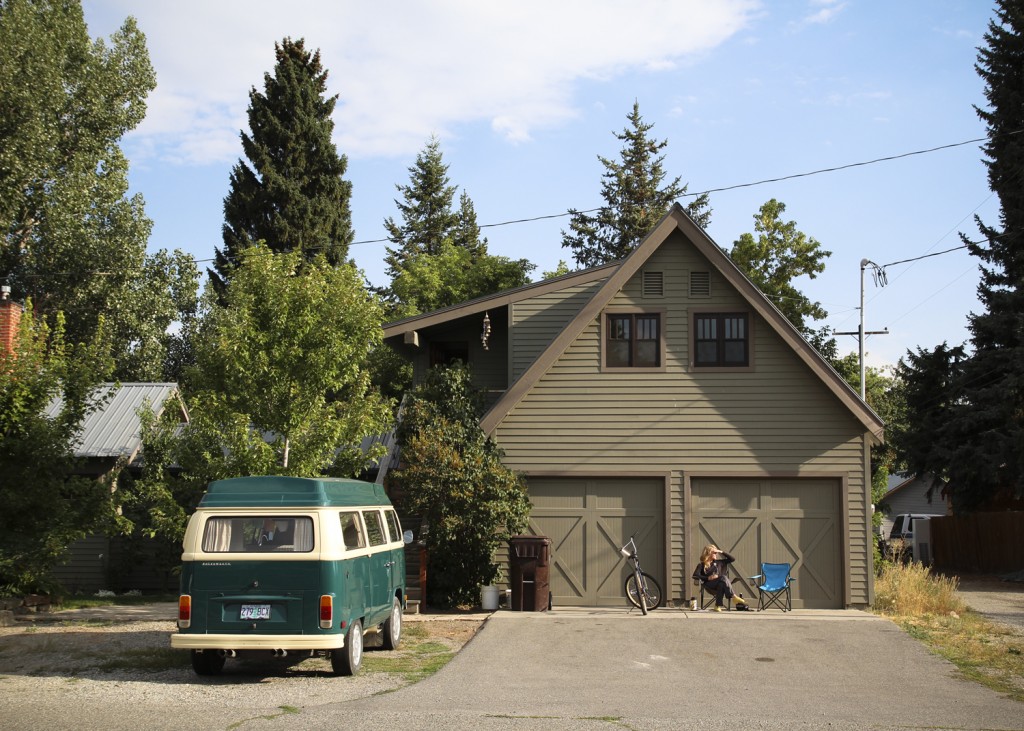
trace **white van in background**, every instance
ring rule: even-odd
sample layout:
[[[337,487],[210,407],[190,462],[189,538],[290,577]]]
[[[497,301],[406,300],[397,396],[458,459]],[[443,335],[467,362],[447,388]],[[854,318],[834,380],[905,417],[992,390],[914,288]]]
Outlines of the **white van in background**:
[[[899,514],[894,517],[894,523],[887,540],[883,544],[883,556],[892,559],[897,552],[907,560],[913,560],[914,556],[913,550],[915,525],[921,521],[926,521],[932,518],[945,517],[938,514]],[[926,561],[930,560],[930,556],[921,555]],[[903,543],[895,543],[899,540]]]

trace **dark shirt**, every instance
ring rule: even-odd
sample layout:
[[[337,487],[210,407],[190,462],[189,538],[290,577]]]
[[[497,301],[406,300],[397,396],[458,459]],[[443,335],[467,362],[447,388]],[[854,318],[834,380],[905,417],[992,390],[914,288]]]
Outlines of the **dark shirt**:
[[[716,554],[716,557],[707,568],[702,562],[699,562],[693,574],[693,578],[703,583],[707,582],[712,576],[723,577],[727,565],[731,563],[736,559],[726,552],[722,551]]]

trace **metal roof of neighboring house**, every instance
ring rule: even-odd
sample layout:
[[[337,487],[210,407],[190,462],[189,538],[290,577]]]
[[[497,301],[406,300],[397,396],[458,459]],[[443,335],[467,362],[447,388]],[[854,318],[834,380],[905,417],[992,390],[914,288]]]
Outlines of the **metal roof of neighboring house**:
[[[75,447],[75,455],[79,457],[98,457],[134,459],[142,445],[139,409],[148,403],[158,414],[162,412],[167,399],[178,391],[177,383],[104,383],[96,389],[93,397],[101,401],[110,393],[110,398],[85,418],[79,440]],[[58,415],[63,405],[63,398],[57,397],[47,406],[46,415],[52,418]],[[183,413],[183,418],[187,421],[187,414]]]

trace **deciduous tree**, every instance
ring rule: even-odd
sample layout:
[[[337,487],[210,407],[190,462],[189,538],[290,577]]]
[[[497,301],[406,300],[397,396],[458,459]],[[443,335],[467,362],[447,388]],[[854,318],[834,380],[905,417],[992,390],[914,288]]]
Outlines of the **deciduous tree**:
[[[813,302],[794,286],[793,281],[803,276],[813,279],[825,269],[825,261],[832,253],[823,249],[818,241],[798,230],[795,221],[783,221],[782,216],[786,208],[784,203],[772,199],[763,204],[754,218],[754,234],[744,233],[734,243],[729,253],[731,259],[778,308],[805,337],[812,338],[817,334],[809,325],[808,320],[822,320],[828,315],[819,302]]]
[[[497,547],[525,528],[530,506],[525,487],[518,475],[501,464],[502,450],[479,428],[483,398],[471,385],[469,370],[462,366],[432,369],[424,383],[415,389],[405,409],[399,432],[403,468],[390,473],[389,479],[402,490],[406,508],[421,516],[427,526],[426,539],[429,562],[427,585],[430,603],[436,606],[450,606],[477,602],[479,586],[492,583],[499,572],[493,556]]]
[[[183,519],[210,480],[249,474],[320,475],[355,476],[381,453],[364,454],[359,447],[365,436],[382,434],[390,425],[391,405],[372,389],[364,364],[368,352],[382,342],[381,309],[363,287],[360,272],[351,264],[332,265],[322,256],[307,261],[301,252],[275,254],[261,244],[240,252],[223,307],[210,287],[205,296],[206,309],[196,337],[196,363],[186,403],[191,420],[179,435],[174,424],[151,421],[146,437],[147,469],[132,496],[134,511],[156,515],[147,529],[169,537],[184,527]]]
[[[74,474],[77,463],[73,446],[80,437],[84,418],[101,405],[106,394],[95,389],[112,366],[102,318],[96,335],[88,344],[74,345],[66,343],[63,318],[58,312],[51,325],[35,315],[31,302],[22,316],[12,351],[0,348],[0,506],[0,595],[51,589],[49,571],[63,559],[70,543],[114,522],[114,510],[109,483]],[[48,406],[57,401],[61,406],[54,416],[48,415]]]
[[[181,252],[147,255],[146,248],[151,227],[141,195],[128,196],[127,161],[120,148],[119,139],[144,119],[147,95],[156,85],[143,35],[130,17],[108,42],[90,39],[79,3],[44,0],[0,0],[0,213],[0,276],[12,286],[14,299],[32,298],[36,312],[54,326],[57,312],[64,312],[66,340],[71,343],[92,341],[102,317],[111,333],[117,368],[113,375],[124,380],[160,379],[170,339],[168,328],[195,299],[197,279],[194,263]]]

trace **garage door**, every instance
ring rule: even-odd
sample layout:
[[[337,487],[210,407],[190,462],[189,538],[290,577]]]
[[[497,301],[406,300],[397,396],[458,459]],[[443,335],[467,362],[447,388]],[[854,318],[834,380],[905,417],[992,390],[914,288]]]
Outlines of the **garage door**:
[[[793,565],[793,605],[802,608],[842,608],[844,604],[841,562],[840,486],[837,480],[821,479],[752,479],[696,478],[691,483],[693,539],[689,543],[689,555],[695,564],[701,548],[711,542],[735,556],[733,579],[745,596],[757,596],[751,581],[742,578],[758,575],[760,562],[789,563]]]
[[[643,568],[665,586],[664,482],[660,480],[636,479],[535,478],[529,480],[528,486],[531,503],[530,532],[552,538],[550,581],[554,604],[566,606],[622,606],[625,602],[623,587],[627,574],[627,563],[617,551],[634,534]]]

